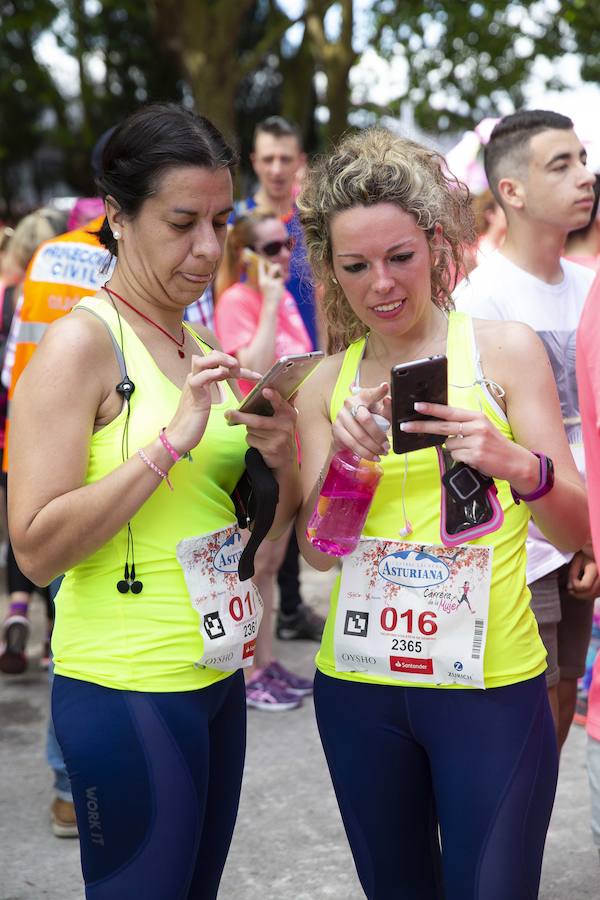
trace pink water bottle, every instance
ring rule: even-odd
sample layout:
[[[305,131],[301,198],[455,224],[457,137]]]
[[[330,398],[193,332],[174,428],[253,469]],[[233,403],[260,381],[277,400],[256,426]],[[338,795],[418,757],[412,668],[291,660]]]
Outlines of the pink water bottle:
[[[315,508],[308,523],[306,533],[309,540],[319,551],[338,557],[350,554],[357,547],[376,490],[383,473],[383,468],[379,463],[361,458],[349,450],[339,452],[332,458]],[[386,431],[390,424],[382,416],[374,416],[382,429]]]

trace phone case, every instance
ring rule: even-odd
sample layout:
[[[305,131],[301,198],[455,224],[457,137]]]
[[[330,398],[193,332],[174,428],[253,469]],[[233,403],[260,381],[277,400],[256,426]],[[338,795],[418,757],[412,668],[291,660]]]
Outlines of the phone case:
[[[310,353],[286,356],[277,361],[241,402],[238,408],[242,412],[268,416],[272,416],[274,412],[270,403],[261,393],[266,386],[275,389],[287,400],[298,390],[301,385],[314,371],[324,356],[323,351],[315,351]]]
[[[446,439],[444,435],[422,434],[412,434],[401,431],[400,426],[402,422],[427,419],[427,416],[414,410],[414,402],[428,402],[447,405],[447,358],[443,356],[435,356],[392,367],[391,375],[392,425],[393,451],[398,454],[443,444]]]
[[[246,247],[243,252],[243,260],[247,279],[250,285],[257,287],[259,283],[259,276],[260,258],[257,253]]]

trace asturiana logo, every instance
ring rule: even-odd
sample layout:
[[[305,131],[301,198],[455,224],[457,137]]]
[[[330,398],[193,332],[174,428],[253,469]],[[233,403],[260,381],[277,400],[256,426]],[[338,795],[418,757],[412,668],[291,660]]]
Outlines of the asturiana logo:
[[[237,572],[239,560],[242,554],[244,547],[241,535],[239,531],[235,531],[223,544],[215,554],[213,562],[215,569],[222,572]]]
[[[401,586],[417,588],[424,588],[440,584],[447,580],[450,573],[447,565],[435,556],[416,550],[403,550],[386,556],[380,561],[378,569],[380,575],[387,580]]]

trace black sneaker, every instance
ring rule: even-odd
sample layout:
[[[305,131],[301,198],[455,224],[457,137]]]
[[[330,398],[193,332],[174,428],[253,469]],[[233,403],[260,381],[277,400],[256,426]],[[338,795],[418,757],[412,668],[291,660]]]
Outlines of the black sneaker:
[[[276,634],[280,640],[309,640],[320,642],[326,619],[319,615],[309,606],[301,603],[293,614],[277,613]]]

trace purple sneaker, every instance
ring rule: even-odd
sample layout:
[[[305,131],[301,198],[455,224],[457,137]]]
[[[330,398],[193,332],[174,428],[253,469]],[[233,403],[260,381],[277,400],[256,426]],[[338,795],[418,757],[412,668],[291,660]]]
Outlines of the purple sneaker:
[[[246,683],[246,701],[248,706],[259,709],[271,711],[284,711],[297,708],[301,703],[301,697],[291,692],[287,686],[277,679],[267,676],[266,669]]]
[[[312,680],[304,678],[288,670],[275,659],[263,670],[266,676],[270,679],[275,679],[282,683],[288,691],[294,695],[302,697],[312,694],[313,690],[313,684]]]

